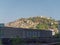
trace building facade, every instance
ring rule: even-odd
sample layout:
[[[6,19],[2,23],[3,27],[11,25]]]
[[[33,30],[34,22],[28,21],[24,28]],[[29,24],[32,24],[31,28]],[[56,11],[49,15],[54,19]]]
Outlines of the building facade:
[[[44,30],[32,29],[27,29],[17,28],[5,27],[1,27],[0,30],[0,38],[16,38],[17,36],[21,38],[30,38],[43,37],[52,37],[52,32],[48,30]]]
[[[24,44],[23,43],[25,44],[24,45],[28,45],[28,43],[29,41],[30,44],[29,45],[31,44],[32,45],[33,45],[32,42],[35,44],[35,42],[52,42],[51,38],[52,36],[52,32],[48,30],[43,30],[33,29],[29,29],[17,28],[5,27],[0,27],[0,38],[2,42],[3,45],[12,45],[12,43],[11,39],[14,38],[18,37],[22,39],[23,41],[22,45]],[[23,42],[25,41],[26,43]],[[38,45],[37,43],[36,45]],[[16,43],[16,45],[17,45],[17,44]],[[21,44],[20,43],[20,45],[21,45]],[[39,45],[40,45],[40,44],[39,43]]]

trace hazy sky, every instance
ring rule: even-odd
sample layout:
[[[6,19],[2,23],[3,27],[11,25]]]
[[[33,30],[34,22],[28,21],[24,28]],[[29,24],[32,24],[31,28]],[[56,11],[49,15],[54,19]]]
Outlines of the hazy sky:
[[[27,18],[25,17],[38,16],[44,16],[51,17],[58,20],[60,19],[60,0],[0,0],[0,23],[5,23],[16,20],[16,19],[24,17]]]

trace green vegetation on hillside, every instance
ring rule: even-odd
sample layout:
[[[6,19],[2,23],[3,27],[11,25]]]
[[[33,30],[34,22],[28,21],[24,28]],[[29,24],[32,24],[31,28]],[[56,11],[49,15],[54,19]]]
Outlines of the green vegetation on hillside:
[[[37,16],[37,17],[24,18],[19,19],[10,23],[7,24],[8,27],[12,27],[25,28],[38,29],[46,29],[44,30],[48,29],[46,30],[52,29],[56,32],[57,32],[58,24],[57,20],[56,22],[55,19],[51,18],[52,17],[49,18],[41,16],[42,17]]]
[[[49,28],[47,24],[39,24],[35,27],[38,29],[48,29]]]

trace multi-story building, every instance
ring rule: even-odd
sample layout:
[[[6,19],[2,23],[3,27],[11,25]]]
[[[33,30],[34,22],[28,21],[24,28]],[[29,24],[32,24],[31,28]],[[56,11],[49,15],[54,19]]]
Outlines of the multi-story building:
[[[28,29],[18,28],[6,27],[0,27],[0,38],[4,44],[5,43],[8,42],[11,38],[15,38],[20,37],[18,38],[24,39],[25,43],[27,40],[28,42],[31,41],[30,42],[34,41],[47,42],[51,42],[51,39],[48,39],[52,37],[52,32],[49,30],[45,30],[33,29]],[[30,39],[30,40],[29,40],[29,39]]]
[[[29,29],[23,28],[25,29],[21,28],[16,28],[8,27],[4,27],[4,24],[0,24],[0,38],[4,44],[5,43],[7,42],[7,43],[11,42],[9,41],[11,38],[15,38],[20,37],[18,38],[24,39],[25,43],[27,41],[33,41],[34,38],[34,41],[42,41],[40,42],[44,41],[42,42],[46,41],[45,42],[51,42],[51,41],[52,40],[47,38],[51,38],[52,36],[52,31],[48,30],[44,30],[36,29]],[[49,40],[50,40],[50,41],[47,41]],[[32,40],[29,40],[30,39]]]
[[[0,30],[0,38],[16,38],[17,36],[21,38],[30,38],[37,37],[35,38],[40,37],[51,37],[52,36],[52,32],[48,30],[44,30],[34,29],[29,29],[17,28],[5,27],[1,27]]]

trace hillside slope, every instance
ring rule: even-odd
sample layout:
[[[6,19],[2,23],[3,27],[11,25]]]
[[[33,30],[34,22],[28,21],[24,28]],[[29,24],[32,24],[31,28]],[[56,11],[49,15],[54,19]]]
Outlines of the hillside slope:
[[[26,18],[22,18],[12,22],[7,23],[5,26],[10,27],[23,28],[24,28],[37,29],[48,29],[46,30],[53,29],[55,33],[56,31],[57,33],[57,27],[58,21],[57,23],[54,19],[41,16],[36,16],[38,17],[32,17]]]

